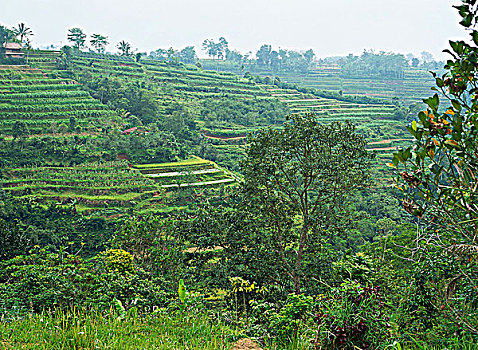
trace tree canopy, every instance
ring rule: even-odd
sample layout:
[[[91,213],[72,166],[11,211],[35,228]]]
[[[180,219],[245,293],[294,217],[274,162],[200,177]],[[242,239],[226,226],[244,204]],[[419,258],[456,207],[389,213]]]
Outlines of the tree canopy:
[[[73,28],[69,29],[67,36],[67,40],[73,43],[75,48],[79,50],[85,46],[86,35],[81,28],[74,27],[76,28]]]

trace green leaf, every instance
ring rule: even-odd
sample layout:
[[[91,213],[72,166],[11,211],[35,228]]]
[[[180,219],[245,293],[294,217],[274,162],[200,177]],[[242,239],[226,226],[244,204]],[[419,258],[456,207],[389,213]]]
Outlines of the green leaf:
[[[417,124],[416,120],[413,120],[412,125],[412,129],[415,131],[417,131]]]
[[[404,161],[407,161],[410,157],[411,153],[411,149],[410,147],[408,148],[407,149],[403,151],[402,158],[403,156]]]
[[[399,161],[398,154],[396,153],[393,154],[392,163],[397,167],[399,163]]]
[[[434,94],[434,96],[427,99],[424,99],[423,102],[429,106],[432,110],[436,112],[437,108],[438,110],[439,103],[439,99],[438,94]]]
[[[185,288],[183,279],[180,279],[179,283],[178,292],[179,298],[183,304],[185,302],[186,292],[186,288]]]
[[[451,100],[451,102],[454,108],[459,112],[461,111],[462,107],[460,103],[456,100]]]
[[[459,54],[459,42],[453,41],[449,41],[450,45],[455,52]]]
[[[464,5],[456,6],[451,6],[457,9],[461,17],[465,17],[469,11],[469,6],[466,4],[462,4]]]
[[[444,83],[442,79],[440,78],[436,78],[436,85],[440,88],[442,88],[444,85]]]
[[[469,13],[471,14],[466,15],[466,17],[464,17],[464,19],[459,23],[462,25],[467,28],[470,27],[473,19],[473,14]]]

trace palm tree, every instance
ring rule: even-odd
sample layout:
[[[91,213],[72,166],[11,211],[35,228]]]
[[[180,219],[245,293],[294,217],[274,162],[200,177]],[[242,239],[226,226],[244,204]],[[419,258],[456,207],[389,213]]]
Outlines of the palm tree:
[[[124,41],[119,42],[117,46],[117,48],[121,51],[121,55],[124,56],[130,56],[131,54],[131,45],[127,42],[123,40]]]
[[[6,44],[13,38],[13,34],[12,31],[5,27],[0,25],[0,47],[1,47],[5,44]]]
[[[16,37],[20,36],[20,43],[22,43],[23,45],[24,39],[28,39],[29,36],[33,36],[34,35],[31,29],[32,28],[26,27],[27,26],[23,23],[19,23],[17,28],[14,29],[14,33]]]
[[[100,34],[93,34],[92,33],[90,42],[92,46],[96,49],[98,53],[102,52],[102,54],[105,50],[106,44],[107,46],[109,42],[107,37]]]

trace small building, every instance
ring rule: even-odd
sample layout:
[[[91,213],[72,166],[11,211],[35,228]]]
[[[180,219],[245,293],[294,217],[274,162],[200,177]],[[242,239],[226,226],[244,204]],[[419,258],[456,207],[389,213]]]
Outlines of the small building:
[[[132,132],[137,130],[138,128],[136,127],[135,127],[122,131],[121,135],[122,134],[124,135],[128,135]]]
[[[5,43],[0,49],[0,55],[5,57],[6,58],[24,58],[24,53],[22,50],[22,46],[18,43]]]

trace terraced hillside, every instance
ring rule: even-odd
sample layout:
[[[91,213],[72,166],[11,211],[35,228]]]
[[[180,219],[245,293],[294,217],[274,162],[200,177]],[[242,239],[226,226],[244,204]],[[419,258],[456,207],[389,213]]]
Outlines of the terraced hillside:
[[[93,95],[118,109],[122,108],[125,94],[127,97],[131,90],[139,91],[137,95],[147,96],[153,103],[153,111],[134,107],[137,98],[130,100],[127,110],[140,118],[143,123],[158,123],[163,130],[169,130],[179,137],[185,135],[178,132],[179,127],[177,123],[188,123],[190,129],[199,130],[201,134],[212,136],[243,136],[260,128],[273,124],[280,125],[284,120],[284,116],[291,113],[287,106],[251,80],[229,73],[219,73],[203,70],[195,66],[148,60],[144,60],[139,63],[126,58],[115,56],[82,54],[72,60],[74,69],[90,90]],[[237,161],[242,150],[224,152],[210,145],[203,148],[201,155],[237,170]],[[107,92],[112,84],[116,84],[125,92],[117,96],[100,93],[100,89]]]
[[[322,121],[349,120],[355,123],[359,129],[371,142],[370,148],[376,150],[381,156],[377,162],[384,165],[395,148],[407,142],[407,134],[403,126],[403,115],[397,114],[397,106],[368,100],[369,104],[340,101],[336,99],[320,97],[314,94],[303,93],[295,89],[281,89],[274,85],[257,84],[252,81],[230,73],[205,71],[193,66],[184,65],[177,67],[165,62],[145,60],[141,64],[130,60],[122,62],[117,59],[76,57],[74,62],[78,69],[97,76],[115,76],[150,83],[160,96],[157,102],[160,106],[159,115],[166,114],[172,104],[178,103],[196,108],[200,112],[195,114],[195,120],[204,136],[210,140],[208,158],[213,159],[230,168],[237,169],[237,162],[244,153],[243,143],[246,135],[266,126],[280,127],[284,116],[289,113],[316,112]],[[253,109],[258,105],[258,110]]]
[[[321,90],[329,90],[342,91],[344,95],[362,95],[385,99],[389,101],[394,97],[399,99],[403,104],[408,105],[415,102],[420,102],[430,94],[430,88],[435,84],[430,72],[416,69],[405,70],[403,78],[397,79],[386,79],[362,77],[344,76],[341,72],[339,67],[333,66],[317,66],[312,68],[306,73],[301,74],[288,72],[280,74],[281,78],[288,82]]]
[[[376,162],[378,167],[384,169],[384,165],[391,157],[393,152],[399,147],[404,146],[411,141],[407,131],[403,126],[404,122],[397,114],[397,107],[393,105],[379,104],[362,104],[342,101],[320,97],[313,94],[302,93],[294,89],[282,89],[268,85],[261,86],[272,95],[288,105],[290,109],[293,113],[300,113],[313,112],[317,114],[319,120],[323,122],[340,121],[348,120],[354,123],[357,127],[357,131],[364,135],[369,141],[368,149],[376,151],[378,157]]]
[[[176,210],[194,210],[198,203],[197,199],[203,197],[213,201],[223,189],[223,185],[235,183],[235,178],[231,173],[219,167],[215,163],[196,157],[180,162],[130,166],[124,161],[84,164],[71,167],[53,167],[49,166],[9,168],[3,170],[0,185],[2,189],[16,197],[30,200],[45,206],[53,204],[74,207],[76,211],[86,215],[103,216],[112,216],[129,212],[144,214],[151,212],[170,212]],[[185,187],[198,188],[188,192],[182,190]]]
[[[169,212],[181,209],[193,211],[201,199],[212,201],[220,197],[215,193],[223,193],[226,185],[235,183],[235,178],[231,173],[218,167],[215,163],[198,158],[181,162],[129,166],[125,161],[91,161],[87,159],[102,159],[110,151],[97,148],[107,144],[106,139],[121,143],[128,139],[139,146],[148,144],[135,141],[144,138],[141,134],[121,135],[121,129],[112,130],[120,125],[116,120],[122,117],[109,106],[92,97],[83,85],[72,79],[59,76],[71,76],[71,72],[57,69],[56,60],[57,52],[32,52],[28,55],[32,66],[0,66],[0,133],[7,138],[0,139],[2,147],[10,148],[9,144],[18,146],[20,153],[24,145],[37,142],[42,147],[52,146],[55,150],[47,150],[50,155],[29,163],[38,164],[19,167],[9,160],[0,173],[0,187],[14,196],[38,203],[43,206],[54,205],[74,207],[76,211],[86,215],[110,217],[127,213]],[[113,71],[115,75],[138,80],[146,76],[144,68],[128,60],[120,59],[98,64],[86,65],[94,75],[97,68],[102,73]],[[64,146],[71,143],[75,153],[83,155],[71,161],[71,166],[63,166],[55,159],[62,156]],[[162,94],[161,105],[165,108],[177,101],[174,93],[167,99],[167,94]],[[26,129],[19,128],[18,123],[26,123]],[[209,83],[205,82],[199,88],[204,90]],[[171,170],[163,174],[160,170],[164,168]],[[233,80],[229,76],[223,86]],[[38,136],[38,141],[34,141],[30,136]],[[204,169],[194,170],[193,165]],[[189,99],[186,90],[184,99]],[[155,75],[151,72],[148,80]]]
[[[230,172],[218,167],[213,161],[207,161],[197,157],[192,158],[184,161],[167,163],[136,165],[132,167],[148,178],[152,179],[162,188],[177,188],[186,187],[209,186],[213,186],[218,184],[234,182],[236,177]]]
[[[20,198],[32,198],[37,202],[45,204],[56,203],[63,205],[74,205],[78,211],[87,213],[111,207],[122,208],[133,208],[143,199],[152,197],[159,189],[153,181],[143,176],[139,172],[130,170],[125,162],[110,162],[108,163],[92,163],[70,167],[29,167],[4,169],[1,185],[4,190]]]
[[[239,158],[244,154],[244,139],[247,134],[265,126],[279,127],[288,113],[316,112],[321,121],[351,120],[370,141],[370,148],[377,150],[381,156],[377,161],[377,167],[383,167],[396,147],[407,142],[402,120],[398,120],[395,106],[377,103],[358,103],[323,97],[289,88],[280,88],[275,85],[259,84],[231,73],[216,73],[193,66],[156,61],[134,62],[131,58],[114,56],[85,54],[72,59],[73,71],[85,84],[79,84],[71,79],[58,77],[69,73],[57,69],[53,59],[58,55],[37,53],[30,56],[33,64],[44,69],[25,66],[5,66],[2,70],[0,103],[2,123],[0,129],[3,135],[12,135],[12,128],[16,121],[25,121],[29,134],[75,135],[79,132],[102,139],[101,127],[109,117],[119,118],[115,111],[128,96],[125,106],[140,117],[148,131],[150,123],[167,129],[180,140],[184,132],[176,125],[193,122],[188,128],[197,130],[209,141],[196,148],[201,155],[231,169],[237,170]],[[109,217],[126,213],[173,212],[179,210],[194,210],[201,201],[220,201],[229,185],[235,182],[236,176],[210,161],[193,158],[181,162],[150,164],[133,164],[131,169],[126,162],[95,162],[63,167],[42,164],[31,167],[19,168],[12,166],[2,172],[1,187],[19,198],[29,198],[44,205],[53,204],[75,207],[77,211],[87,215]],[[150,115],[134,110],[133,102],[148,95],[155,108]],[[108,95],[111,83],[116,91],[122,91],[118,99]],[[197,143],[193,133],[181,142]],[[140,138],[141,135],[120,135],[115,138]],[[132,88],[141,93],[130,98]]]
[[[281,81],[305,87],[315,88],[319,90],[340,91],[345,95],[353,95],[374,97],[390,101],[394,98],[398,98],[405,106],[415,102],[419,102],[430,95],[430,89],[434,84],[434,79],[427,70],[423,70],[411,68],[405,71],[403,77],[394,79],[387,78],[352,76],[344,74],[338,65],[315,65],[309,68],[308,72],[300,72],[280,70],[274,72],[267,68],[263,68],[256,65],[248,65],[244,70],[241,65],[228,62],[205,60],[200,60],[205,68],[234,73],[242,75],[245,70],[258,75],[271,77],[276,76],[280,77]]]
[[[26,54],[26,63],[34,68],[41,69],[43,72],[48,73],[57,72],[58,61],[62,55],[61,51],[47,50],[29,50]]]
[[[28,66],[15,66],[0,66],[0,134],[7,135],[12,135],[12,127],[19,121],[26,123],[28,134],[51,134],[73,132],[78,132],[84,130],[92,130],[100,125],[99,120],[114,114],[108,107],[92,97],[74,80],[67,78],[61,78],[51,77],[42,70]]]

